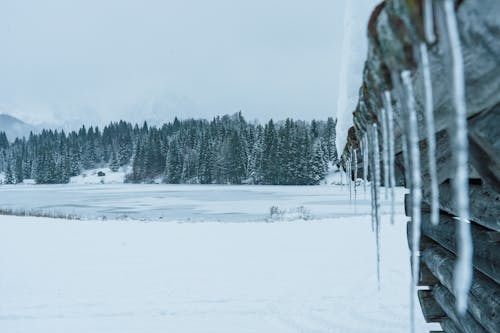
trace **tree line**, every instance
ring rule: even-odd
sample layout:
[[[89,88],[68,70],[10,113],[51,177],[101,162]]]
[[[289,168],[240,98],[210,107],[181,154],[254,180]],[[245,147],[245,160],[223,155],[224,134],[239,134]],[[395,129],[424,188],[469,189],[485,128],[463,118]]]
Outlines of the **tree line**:
[[[126,181],[133,183],[165,182],[175,184],[182,183],[219,184],[256,184],[307,185],[318,184],[325,176],[329,163],[336,163],[337,155],[335,144],[335,122],[332,117],[324,121],[296,121],[292,119],[276,122],[271,119],[265,125],[246,121],[241,113],[214,118],[210,121],[194,119],[180,120],[176,118],[160,127],[150,126],[146,123],[141,126],[122,121],[111,123],[103,128],[82,126],[79,130],[68,133],[55,130],[44,130],[40,133],[9,143],[4,133],[0,133],[0,169],[5,175],[4,183],[19,183],[26,179],[34,179],[37,184],[48,184],[69,183],[70,177],[78,175],[84,170],[108,166],[113,172],[127,167]]]

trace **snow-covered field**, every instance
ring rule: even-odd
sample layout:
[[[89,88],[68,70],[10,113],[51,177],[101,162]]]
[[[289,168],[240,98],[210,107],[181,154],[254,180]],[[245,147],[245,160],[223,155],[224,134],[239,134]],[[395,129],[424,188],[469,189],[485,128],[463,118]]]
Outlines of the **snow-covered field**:
[[[211,187],[206,191],[179,186],[177,191],[163,196],[154,202],[155,207],[178,205],[189,197],[195,207],[209,207],[221,217],[229,211],[240,212],[237,223],[188,223],[182,214],[174,216],[182,222],[103,221],[99,220],[71,221],[29,217],[0,216],[0,333],[63,332],[100,332],[104,333],[121,332],[231,333],[238,332],[337,332],[409,332],[409,256],[405,233],[405,218],[399,203],[397,225],[391,226],[385,214],[382,232],[382,289],[377,292],[375,246],[366,200],[358,203],[357,211],[363,214],[354,216],[346,191],[337,187],[297,187],[281,188]],[[54,202],[72,193],[75,198],[90,200],[90,195],[82,196],[83,187],[41,187],[20,186],[2,190],[1,201],[11,201],[10,192],[20,200],[25,192],[25,205],[30,207],[49,194],[55,196]],[[312,213],[325,218],[320,220],[266,223],[245,222],[241,215],[252,221],[258,216],[268,214],[263,209],[273,204],[284,205],[290,201],[291,206],[307,203]],[[156,187],[103,187],[101,194],[98,187],[86,187],[100,198],[110,195],[116,200],[115,191],[129,198],[126,204],[116,203],[131,209],[158,196],[161,189]],[[428,330],[418,312],[417,332]],[[342,217],[326,217],[326,205],[335,214]],[[139,207],[137,211],[142,212],[152,208]],[[313,200],[330,204],[312,204]]]

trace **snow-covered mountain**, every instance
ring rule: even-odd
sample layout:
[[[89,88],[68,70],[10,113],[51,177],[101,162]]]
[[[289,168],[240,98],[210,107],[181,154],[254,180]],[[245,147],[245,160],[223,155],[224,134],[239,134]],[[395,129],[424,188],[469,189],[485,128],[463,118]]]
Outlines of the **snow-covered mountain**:
[[[9,115],[5,114],[0,114],[0,132],[5,132],[10,142],[14,140],[18,137],[29,136],[30,132],[35,132],[36,128],[24,122],[19,119]]]

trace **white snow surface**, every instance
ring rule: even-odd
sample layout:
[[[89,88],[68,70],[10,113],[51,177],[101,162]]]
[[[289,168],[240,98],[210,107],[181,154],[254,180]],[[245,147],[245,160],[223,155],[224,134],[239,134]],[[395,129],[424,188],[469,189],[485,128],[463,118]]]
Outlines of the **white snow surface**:
[[[107,167],[99,168],[82,171],[82,174],[70,178],[70,184],[120,184],[124,183],[126,174],[130,171],[130,167],[122,167],[119,171],[115,172],[111,171],[111,169]],[[106,176],[98,176],[98,172],[103,172]]]
[[[406,220],[400,200],[397,207],[396,224],[391,227],[388,213],[383,215],[381,292],[377,293],[375,246],[374,236],[370,230],[370,216],[363,213],[357,216],[297,222],[181,223],[126,221],[73,221],[28,217],[0,216],[0,332],[11,333],[49,332],[53,333],[174,332],[178,333],[313,332],[385,333],[409,331],[409,297],[407,290],[410,279],[409,251],[406,241]],[[330,208],[333,212],[342,205],[349,207],[347,190],[333,186],[343,204],[332,202]],[[423,332],[431,329],[419,314],[416,331]],[[234,196],[234,192],[220,188],[214,196]],[[369,211],[368,202],[358,201],[358,211]],[[270,203],[277,191],[264,190]],[[319,192],[318,201],[324,195],[322,187],[311,187]],[[238,208],[246,214],[244,199]],[[190,191],[194,200],[204,201],[196,196],[196,191]],[[223,213],[226,205],[214,207]],[[170,198],[164,197],[162,201],[168,206]],[[305,187],[301,192],[307,197],[308,192]]]

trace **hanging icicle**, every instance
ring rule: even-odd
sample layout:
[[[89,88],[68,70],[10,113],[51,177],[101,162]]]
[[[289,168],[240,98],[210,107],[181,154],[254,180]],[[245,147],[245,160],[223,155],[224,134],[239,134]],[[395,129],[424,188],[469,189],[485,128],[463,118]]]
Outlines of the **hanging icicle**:
[[[455,174],[453,178],[453,183],[458,214],[459,223],[458,224],[458,256],[455,269],[454,282],[454,288],[456,292],[457,307],[460,313],[464,314],[467,308],[468,296],[472,280],[472,265],[473,251],[469,216],[468,151],[467,122],[467,115],[465,93],[465,88],[464,67],[458,29],[453,0],[445,0],[444,7],[449,46],[451,58],[452,72],[453,102],[454,107],[453,122],[450,127],[452,135],[452,145],[455,164]]]
[[[420,53],[422,66],[425,98],[425,117],[428,152],[428,164],[431,187],[431,221],[433,225],[437,225],[439,222],[439,192],[436,159],[436,148],[435,129],[433,109],[433,97],[431,77],[427,46],[425,43],[420,43]]]
[[[378,134],[377,125],[375,122],[372,126],[372,143],[373,141],[372,158],[373,169],[372,178],[372,185],[374,193],[373,200],[374,204],[375,226],[377,261],[377,284],[379,292],[380,290],[380,235],[381,227],[380,204],[380,156]]]
[[[347,162],[347,177],[349,185],[349,203],[353,204],[352,203],[352,145],[350,151],[349,149],[350,156],[348,161]]]
[[[369,151],[368,138],[366,132],[363,138],[363,172],[364,180],[363,178],[365,196],[366,194],[366,185],[368,181],[368,161]]]
[[[434,18],[432,0],[425,0],[424,3],[424,14],[423,12],[424,20],[424,29],[425,37],[426,41],[430,44],[432,44],[435,42],[436,38],[434,26]]]
[[[418,128],[413,87],[409,71],[402,71],[401,76],[405,90],[406,100],[406,129],[408,132],[409,165],[411,169],[410,174],[411,201],[412,203],[412,225],[411,240],[412,248],[411,252],[412,264],[412,280],[410,292],[412,296],[411,299],[412,305],[411,309],[412,323],[412,329],[414,329],[414,307],[415,301],[414,296],[415,292],[415,288],[418,282],[419,272],[419,260],[421,229],[421,202],[422,198],[419,144]]]
[[[353,153],[354,157],[353,155],[354,176],[354,198],[355,212],[356,214],[357,202],[357,185],[358,169],[357,164],[358,166],[357,151],[358,150],[354,149]]]
[[[419,275],[419,254],[420,244],[421,222],[421,201],[422,197],[420,164],[418,128],[413,87],[409,71],[403,71],[401,77],[405,88],[407,107],[407,125],[408,135],[409,161],[411,170],[410,175],[410,182],[412,205],[412,251],[413,277],[414,283]]]
[[[382,131],[382,150],[383,168],[384,180],[385,200],[389,199],[388,198],[389,188],[389,165],[388,136],[387,121],[387,117],[385,108],[380,109],[382,123],[380,124]]]
[[[344,173],[342,167],[339,168],[340,176],[340,184],[342,190],[344,187]]]
[[[370,180],[371,210],[371,222],[372,232],[375,232],[376,217],[375,200],[375,188],[374,173],[373,152],[368,156],[367,157],[367,162],[369,161],[368,172]],[[369,145],[373,145],[373,137],[370,130],[370,133],[366,135],[367,151]]]
[[[394,141],[394,127],[393,112],[390,92],[386,91],[384,94],[384,107],[386,111],[386,124],[388,135],[388,154],[389,176],[390,197],[391,205],[391,209],[390,213],[391,219],[391,224],[394,224],[395,206],[395,188],[396,184],[395,179],[394,159],[395,154]]]

